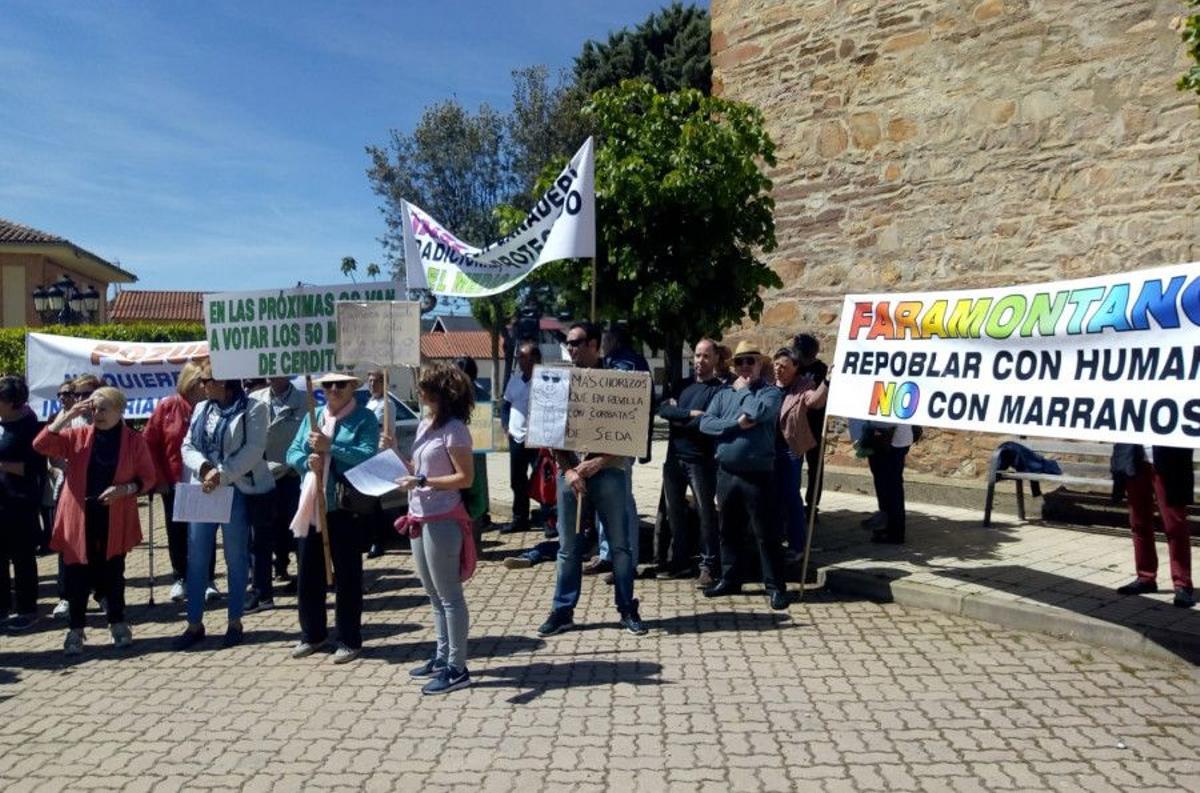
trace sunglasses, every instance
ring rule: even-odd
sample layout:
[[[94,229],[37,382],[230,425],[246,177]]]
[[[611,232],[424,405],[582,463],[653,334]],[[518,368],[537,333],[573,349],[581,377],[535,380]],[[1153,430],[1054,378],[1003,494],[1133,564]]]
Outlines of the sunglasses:
[[[198,382],[205,385],[216,382],[215,378],[207,377],[198,377]]]
[[[352,383],[348,381],[336,381],[322,384],[323,388],[338,390],[350,388]]]
[[[60,391],[57,395],[60,400],[63,399],[74,398],[74,392],[70,391]]]
[[[740,356],[733,359],[733,363],[737,366],[746,366],[755,364],[759,359],[755,356]]]
[[[73,392],[73,396],[80,399],[86,399],[92,396],[94,390],[92,391],[79,391]]]
[[[587,341],[586,337],[581,339],[568,339],[566,342],[566,346],[570,348],[578,347],[583,346]]]

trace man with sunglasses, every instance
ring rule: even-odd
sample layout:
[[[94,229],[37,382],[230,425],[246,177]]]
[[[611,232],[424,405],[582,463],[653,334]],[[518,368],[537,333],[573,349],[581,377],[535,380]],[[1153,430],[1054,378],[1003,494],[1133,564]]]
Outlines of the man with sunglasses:
[[[622,628],[635,635],[647,634],[638,611],[638,602],[633,596],[636,563],[632,551],[631,532],[637,529],[630,524],[627,514],[628,458],[606,454],[577,454],[555,449],[555,455],[560,471],[557,486],[560,549],[558,553],[556,584],[552,610],[548,618],[538,629],[539,636],[550,636],[574,627],[573,614],[581,593],[583,547],[576,524],[577,500],[584,497],[588,499],[607,528],[614,576],[614,594]],[[600,329],[590,322],[577,322],[568,329],[566,345],[573,364],[585,368],[603,368],[600,356]]]
[[[758,548],[763,580],[772,610],[785,610],[788,606],[785,581],[782,570],[782,547],[779,542],[775,516],[774,468],[776,426],[782,402],[782,391],[761,378],[763,356],[756,345],[742,340],[733,355],[735,380],[716,394],[700,421],[700,431],[715,438],[718,469],[716,493],[719,517],[721,580],[704,592],[708,598],[736,594],[741,591],[743,573],[739,568],[739,558],[748,540],[745,527],[748,521]]]

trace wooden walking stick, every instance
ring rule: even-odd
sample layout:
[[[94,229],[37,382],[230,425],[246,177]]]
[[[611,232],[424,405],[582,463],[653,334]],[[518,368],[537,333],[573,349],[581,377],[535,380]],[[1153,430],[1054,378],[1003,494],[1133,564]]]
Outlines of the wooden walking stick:
[[[802,562],[801,583],[797,599],[798,601],[802,600],[807,586],[807,570],[809,564],[812,540],[815,529],[816,511],[815,505],[809,505],[808,521]],[[819,452],[814,481],[818,484],[814,489],[814,501],[820,500],[816,496],[820,491],[820,484],[822,480],[825,457],[827,450],[826,436],[828,421],[828,411],[823,417],[821,431],[819,439]],[[822,578],[818,573],[818,579],[812,588],[819,589],[825,585]]]
[[[148,605],[152,607],[155,606],[155,598],[154,594],[155,584],[154,557],[154,532],[155,532],[153,503],[154,503],[154,493],[150,492],[147,496],[148,516],[148,542],[149,564],[149,594]]]
[[[318,518],[318,526],[322,539],[327,585],[332,585],[334,581],[331,551],[326,510],[327,506],[323,471],[313,471],[317,486]],[[310,431],[319,431],[316,421],[315,400],[312,376],[307,374],[305,378],[307,393],[308,416],[310,424]]]

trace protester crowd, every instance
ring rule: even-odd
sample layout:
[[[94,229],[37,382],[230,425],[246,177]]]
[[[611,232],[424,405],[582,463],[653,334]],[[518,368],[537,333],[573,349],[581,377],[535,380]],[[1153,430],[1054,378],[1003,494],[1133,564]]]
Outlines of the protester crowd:
[[[125,395],[88,374],[60,386],[61,410],[42,426],[30,408],[24,378],[0,376],[0,613],[9,632],[27,631],[38,622],[36,553],[58,553],[58,602],[51,614],[67,621],[64,653],[83,653],[89,601],[103,610],[115,646],[128,647],[134,641],[125,606],[125,556],[143,540],[137,497],[157,493],[165,509],[172,601],[186,604],[186,624],[173,646],[183,652],[206,643],[205,606],[221,599],[214,570],[218,533],[226,568],[224,648],[244,641],[244,615],[275,607],[276,589],[296,593],[300,637],[290,654],[299,659],[329,648],[334,664],[354,661],[362,651],[363,556],[382,556],[395,515],[355,490],[345,474],[381,450],[395,449],[408,472],[395,481],[408,506],[393,528],[408,537],[417,574],[430,600],[437,645],[433,656],[411,672],[431,695],[453,691],[471,683],[466,663],[470,618],[463,584],[476,568],[479,533],[487,520],[486,464],[466,429],[475,404],[474,361],[425,365],[415,385],[424,414],[411,445],[398,439],[388,419],[382,371],[372,370],[365,390],[356,375],[332,372],[318,378],[326,403],[317,409],[286,377],[251,383],[215,379],[207,360],[183,366],[175,395],[161,400],[141,433],[124,421]],[[757,579],[771,609],[788,608],[787,569],[802,559],[821,496],[820,444],[830,375],[813,335],[799,334],[771,352],[744,340],[732,350],[707,337],[694,342],[691,375],[667,388],[655,411],[669,428],[665,459],[640,463],[661,466],[661,493],[652,559],[643,576],[694,580],[708,598],[735,596]],[[611,586],[621,628],[636,636],[647,633],[634,588],[640,572],[639,512],[632,489],[633,457],[539,449],[527,445],[531,379],[542,354],[535,339],[519,340],[501,414],[509,451],[513,520],[501,532],[546,531],[544,541],[504,562],[510,569],[557,561],[550,613],[536,631],[546,637],[572,628],[585,574],[600,574]],[[1155,591],[1153,499],[1166,521],[1176,605],[1193,605],[1185,513],[1192,489],[1190,452],[1118,446],[1113,467],[1127,477],[1138,578],[1118,590],[1125,595]],[[904,465],[909,448],[921,433],[911,425],[851,422],[856,451],[868,460],[880,509],[863,523],[877,543],[905,541]],[[566,332],[565,349],[575,367],[648,371],[647,361],[619,333],[578,321]],[[174,520],[175,487],[197,485],[204,494],[231,487],[229,519],[221,523]],[[335,633],[328,628],[325,601],[330,584],[335,594]]]

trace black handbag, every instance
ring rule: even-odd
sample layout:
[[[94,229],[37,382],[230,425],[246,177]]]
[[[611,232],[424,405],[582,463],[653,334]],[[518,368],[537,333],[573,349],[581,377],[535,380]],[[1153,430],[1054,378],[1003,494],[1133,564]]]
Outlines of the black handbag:
[[[380,508],[380,501],[378,497],[367,495],[360,492],[343,476],[339,474],[335,478],[335,492],[336,508],[360,515],[369,515],[378,512]]]

